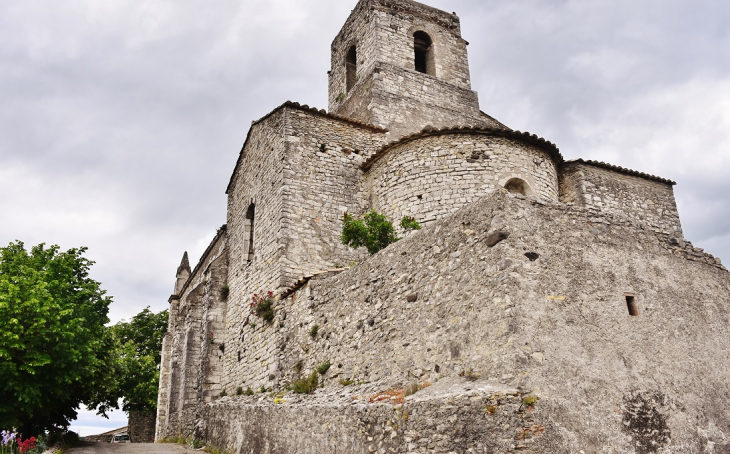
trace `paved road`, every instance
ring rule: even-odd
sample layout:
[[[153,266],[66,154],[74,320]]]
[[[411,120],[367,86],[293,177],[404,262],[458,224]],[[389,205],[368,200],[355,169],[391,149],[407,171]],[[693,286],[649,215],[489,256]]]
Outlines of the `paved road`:
[[[186,452],[192,453],[195,451],[188,451],[181,445],[163,443],[161,444],[147,444],[141,443],[123,444],[101,443],[83,443],[78,446],[67,451],[67,454],[142,454],[150,453],[157,454],[178,454]]]

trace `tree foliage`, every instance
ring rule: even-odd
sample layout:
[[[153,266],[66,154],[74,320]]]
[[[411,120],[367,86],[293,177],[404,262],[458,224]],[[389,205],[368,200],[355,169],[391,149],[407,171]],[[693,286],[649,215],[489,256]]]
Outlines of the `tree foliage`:
[[[90,408],[98,409],[100,414],[105,415],[107,411],[118,407],[118,401],[122,399],[122,409],[126,412],[137,412],[152,413],[156,410],[158,393],[159,369],[161,358],[162,342],[168,326],[168,310],[155,314],[147,307],[128,322],[122,321],[111,327],[115,345],[115,360],[110,366],[113,370],[113,376],[104,394],[99,396],[99,400],[90,404]]]
[[[111,299],[88,274],[93,262],[83,257],[86,248],[71,249],[62,253],[57,246],[38,245],[27,251],[21,241],[0,249],[0,379],[0,428],[18,427],[24,436],[33,435],[54,427],[66,428],[75,417],[80,404],[98,399],[99,392],[109,384],[108,364],[112,359],[113,341],[105,325],[109,320],[107,316]]]
[[[347,213],[344,214],[341,238],[342,243],[356,249],[360,247],[366,247],[370,254],[374,254],[400,239],[397,235],[393,224],[389,221],[385,215],[378,213],[373,209],[364,215],[363,219],[356,219]],[[418,230],[422,227],[414,218],[406,216],[401,219],[400,226],[406,233],[413,230]]]
[[[122,372],[119,378],[119,393],[123,399],[123,411],[128,412],[133,411],[150,413],[156,410],[157,404],[159,377],[159,368],[161,361],[162,342],[168,327],[168,310],[155,314],[148,307],[133,317],[130,322],[120,322],[112,327],[115,337],[121,346],[120,359]]]

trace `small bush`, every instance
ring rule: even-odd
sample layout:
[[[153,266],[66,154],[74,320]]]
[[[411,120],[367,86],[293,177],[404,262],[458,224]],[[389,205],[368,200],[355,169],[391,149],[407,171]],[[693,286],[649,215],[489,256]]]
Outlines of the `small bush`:
[[[244,394],[243,388],[240,385],[236,390],[236,395],[239,396]]]
[[[252,390],[250,386],[248,386],[246,390],[245,390],[243,394],[247,396],[252,396],[254,395],[254,391]]]
[[[227,396],[227,391],[224,389],[223,389],[220,394],[220,397],[223,397]]]
[[[370,254],[374,254],[400,239],[397,235],[392,223],[383,215],[373,210],[363,215],[363,219],[357,219],[345,212],[343,218],[343,224],[341,236],[341,242],[355,249],[365,246]],[[421,228],[420,224],[412,217],[404,216],[401,221],[400,227],[407,233],[413,230],[417,230]]]
[[[316,323],[315,325],[313,325],[309,333],[310,337],[314,339],[317,335],[319,330],[319,327]]]
[[[523,398],[523,404],[527,407],[534,407],[534,405],[538,402],[539,398],[536,396],[532,395],[528,395]]]
[[[252,314],[253,314],[261,318],[267,322],[271,322],[274,318],[275,313],[273,309],[274,297],[273,292],[269,291],[266,293],[261,292],[253,295],[250,305]]]
[[[421,226],[414,217],[404,216],[400,222],[400,226],[404,231],[406,233],[417,230],[421,230]]]
[[[308,377],[302,378],[295,380],[289,385],[289,389],[294,392],[300,394],[310,394],[314,392],[319,385],[319,373],[315,370]]]
[[[194,449],[200,449],[202,446],[202,442],[196,438],[193,438],[191,442],[191,447]]]
[[[327,373],[331,366],[331,364],[329,360],[327,360],[327,361],[323,363],[316,368],[316,371],[321,375],[323,375]]]

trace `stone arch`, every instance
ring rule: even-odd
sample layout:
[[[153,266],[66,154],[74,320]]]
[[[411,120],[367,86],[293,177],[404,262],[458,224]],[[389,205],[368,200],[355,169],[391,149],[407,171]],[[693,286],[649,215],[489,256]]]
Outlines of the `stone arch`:
[[[433,41],[430,35],[424,31],[419,30],[413,33],[414,45],[414,60],[415,70],[422,73],[435,76],[435,67],[434,48]]]
[[[511,178],[504,184],[504,188],[508,191],[512,193],[516,193],[520,194],[524,196],[531,196],[532,192],[529,186],[523,179],[517,178]]]
[[[345,66],[346,64],[346,90],[349,92],[353,88],[357,81],[357,48],[353,44],[347,52]]]

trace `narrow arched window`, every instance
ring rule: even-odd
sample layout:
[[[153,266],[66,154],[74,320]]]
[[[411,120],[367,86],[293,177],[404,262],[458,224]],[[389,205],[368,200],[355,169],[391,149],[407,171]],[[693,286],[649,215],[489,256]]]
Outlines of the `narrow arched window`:
[[[357,53],[356,46],[352,46],[347,54],[346,61],[346,77],[347,91],[349,92],[354,85],[357,81]]]
[[[244,232],[244,241],[248,244],[244,244],[244,253],[247,254],[247,261],[250,262],[254,259],[254,228],[255,208],[255,204],[251,203],[247,210],[245,215]]]
[[[435,68],[433,54],[433,42],[429,35],[422,31],[418,31],[414,35],[415,67],[416,71],[431,75],[435,75]]]
[[[518,178],[512,178],[504,186],[506,190],[512,193],[517,193],[522,195],[527,196],[531,195],[531,192],[526,182]]]

